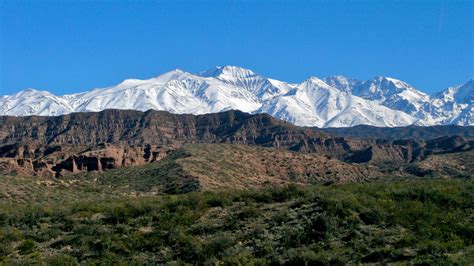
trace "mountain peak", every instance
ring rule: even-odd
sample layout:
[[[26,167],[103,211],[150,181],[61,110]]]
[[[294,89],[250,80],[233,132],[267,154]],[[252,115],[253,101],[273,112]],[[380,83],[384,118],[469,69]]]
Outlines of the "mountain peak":
[[[460,86],[456,94],[456,101],[460,103],[471,104],[474,102],[474,80],[471,79],[466,83]]]
[[[323,80],[315,76],[311,76],[307,78],[305,82],[317,83],[324,82]]]
[[[313,86],[315,86],[328,89],[333,87],[329,85],[323,80],[319,78],[314,76],[310,76],[308,79],[303,82],[304,83]]]
[[[162,74],[158,76],[169,75],[181,75],[187,73],[187,72],[177,68],[175,69],[174,69],[163,74]]]
[[[180,69],[175,69],[170,71],[169,71],[154,78],[153,79],[163,82],[167,82],[174,79],[178,79],[186,75],[192,75],[191,73],[184,71]]]
[[[353,80],[343,75],[332,75],[334,76],[329,76],[323,79],[327,80],[325,79],[330,80],[337,80],[344,81]]]
[[[132,78],[123,80],[123,81],[116,85],[117,88],[127,88],[136,86],[153,82],[157,81],[162,82],[166,82],[170,80],[177,79],[183,76],[184,75],[189,74],[191,74],[180,69],[175,69],[170,71],[169,71],[162,74],[158,76],[148,79],[138,79]]]
[[[24,93],[37,93],[42,92],[42,91],[32,88],[29,88],[25,89],[19,92],[19,93],[23,92]]]
[[[474,79],[472,79],[468,80],[464,85],[461,86],[464,87],[468,87],[473,88],[474,86]]]
[[[382,83],[387,82],[392,84],[396,87],[399,88],[403,88],[407,89],[412,88],[412,86],[405,82],[395,78],[383,76],[377,76],[371,80],[374,83]]]
[[[22,96],[20,97],[33,96],[54,96],[53,94],[47,91],[44,91],[31,88],[29,88],[22,90],[15,94],[16,97]]]
[[[331,76],[324,78],[324,82],[325,82],[329,85],[338,89],[345,92],[351,92],[353,88],[356,84],[358,81],[341,75],[337,75],[335,76]]]
[[[239,78],[247,78],[257,76],[257,74],[252,71],[251,70],[235,66],[217,66],[201,73],[200,74],[201,76],[206,77],[221,77],[223,76]]]

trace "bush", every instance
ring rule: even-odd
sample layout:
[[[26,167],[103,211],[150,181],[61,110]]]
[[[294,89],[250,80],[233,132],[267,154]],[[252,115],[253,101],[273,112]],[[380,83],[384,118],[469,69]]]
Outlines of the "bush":
[[[76,258],[70,256],[65,254],[54,254],[53,256],[47,257],[45,261],[46,265],[56,266],[69,265],[67,266],[79,265],[79,264]]]
[[[200,192],[183,195],[129,196],[125,194],[104,200],[103,195],[78,198],[63,194],[58,201],[29,203],[0,203],[0,264],[26,264],[30,263],[63,265],[92,264],[160,264],[173,263],[206,264],[235,263],[316,265],[320,264],[397,263],[433,263],[473,265],[474,226],[472,215],[474,208],[474,180],[421,180],[389,183],[371,183],[305,187],[292,186],[257,190],[217,192]]]
[[[29,254],[35,251],[36,247],[36,242],[30,239],[26,239],[28,240],[24,240],[18,245],[17,250],[18,250],[20,254],[25,255],[25,254]]]

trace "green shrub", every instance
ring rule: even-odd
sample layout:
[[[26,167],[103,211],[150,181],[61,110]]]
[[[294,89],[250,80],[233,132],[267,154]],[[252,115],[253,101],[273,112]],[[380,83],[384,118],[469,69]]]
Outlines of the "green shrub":
[[[65,254],[55,254],[51,256],[50,256],[45,259],[45,263],[48,265],[55,266],[69,265],[67,266],[79,265],[79,264],[76,258],[70,256]]]
[[[35,251],[37,245],[36,242],[30,239],[26,239],[28,240],[24,240],[18,245],[17,249],[19,253],[23,255],[28,254],[29,254]]]
[[[0,201],[0,264],[52,264],[60,265],[131,264],[135,265],[176,263],[189,264],[282,264],[313,265],[374,263],[431,264],[451,264],[470,265],[474,263],[474,223],[471,216],[474,210],[474,180],[419,180],[394,182],[302,187],[292,186],[257,190],[214,192],[198,192],[182,195],[131,196],[121,191],[119,195],[108,197],[106,193],[84,195],[84,188],[89,191],[87,183],[76,191],[58,192],[53,201],[39,199],[16,203]]]

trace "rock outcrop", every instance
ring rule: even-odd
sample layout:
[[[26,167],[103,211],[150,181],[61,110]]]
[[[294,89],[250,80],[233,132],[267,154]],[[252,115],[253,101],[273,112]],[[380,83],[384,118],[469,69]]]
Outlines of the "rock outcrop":
[[[253,115],[237,111],[229,111],[220,113],[201,115],[179,115],[161,111],[106,110],[98,113],[76,113],[54,117],[42,117],[38,116],[22,117],[0,116],[0,152],[3,168],[17,168],[37,174],[59,176],[69,173],[92,171],[99,171],[126,166],[145,164],[159,160],[169,152],[189,143],[227,143],[262,146],[308,153],[316,153],[333,157],[346,162],[361,163],[389,161],[410,162],[419,161],[434,153],[452,152],[470,150],[474,145],[474,141],[458,136],[444,137],[432,140],[423,140],[359,139],[348,137],[337,137],[313,128],[298,127],[264,114]]]
[[[33,152],[22,146],[17,149],[16,157],[4,157],[0,162],[0,167],[11,172],[15,172],[23,174],[49,176],[61,176],[72,173],[95,171],[100,171],[155,162],[165,157],[172,149],[159,146],[146,145],[142,146],[124,146],[108,144],[103,144],[77,152],[73,149],[68,148],[64,149],[60,147],[51,152],[46,148],[38,149]],[[11,150],[9,154],[15,154]]]

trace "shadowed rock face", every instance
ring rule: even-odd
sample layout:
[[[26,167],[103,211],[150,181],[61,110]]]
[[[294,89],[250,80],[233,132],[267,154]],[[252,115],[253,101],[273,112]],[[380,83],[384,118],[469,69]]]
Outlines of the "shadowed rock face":
[[[252,115],[238,111],[229,111],[221,113],[201,115],[179,115],[161,111],[150,111],[144,112],[125,110],[108,110],[96,113],[76,113],[54,117],[16,117],[6,116],[0,117],[0,153],[3,168],[14,169],[44,175],[60,176],[69,173],[89,171],[99,171],[126,166],[146,164],[160,159],[170,152],[188,143],[228,143],[272,147],[300,152],[325,154],[351,163],[361,163],[385,161],[395,161],[410,162],[423,160],[428,154],[468,150],[473,146],[473,142],[457,136],[446,137],[428,141],[359,139],[344,137],[334,137],[320,130],[294,126],[265,114]]]
[[[379,127],[364,125],[360,125],[348,128],[329,128],[315,129],[335,136],[346,137],[350,137],[362,139],[383,139],[398,140],[402,139],[409,140],[426,141],[438,138],[444,137],[459,136],[470,139],[474,138],[474,126],[458,126],[454,125],[434,126],[425,126],[427,127],[419,126],[395,127],[391,128],[385,127]]]
[[[0,156],[8,157],[17,156],[29,158],[37,158],[37,153],[41,156],[49,149],[60,146],[91,147],[102,143],[133,146],[147,144],[168,147],[175,147],[187,143],[229,143],[273,147],[308,152],[318,152],[340,156],[353,146],[362,145],[349,139],[339,138],[333,138],[328,134],[305,128],[297,127],[283,121],[275,119],[265,114],[252,115],[238,111],[230,111],[222,113],[203,115],[179,115],[158,111],[149,111],[144,113],[136,111],[107,110],[99,113],[78,113],[56,117],[0,117],[0,129],[2,130]],[[11,145],[19,145],[24,147],[17,147],[17,151],[12,151]]]
[[[107,110],[99,113],[77,113],[55,117],[0,117],[0,143],[5,144],[27,143],[36,142],[40,144],[55,145],[78,145],[91,146],[103,143],[109,143],[133,145],[140,145],[146,143],[160,145],[166,145],[199,142],[222,142],[276,146],[294,145],[297,141],[312,138],[329,138],[328,134],[315,132],[309,129],[296,127],[286,122],[275,119],[266,114],[252,115],[238,111],[230,111],[222,113],[203,115],[178,115],[160,111],[151,111],[145,112],[118,110]]]

